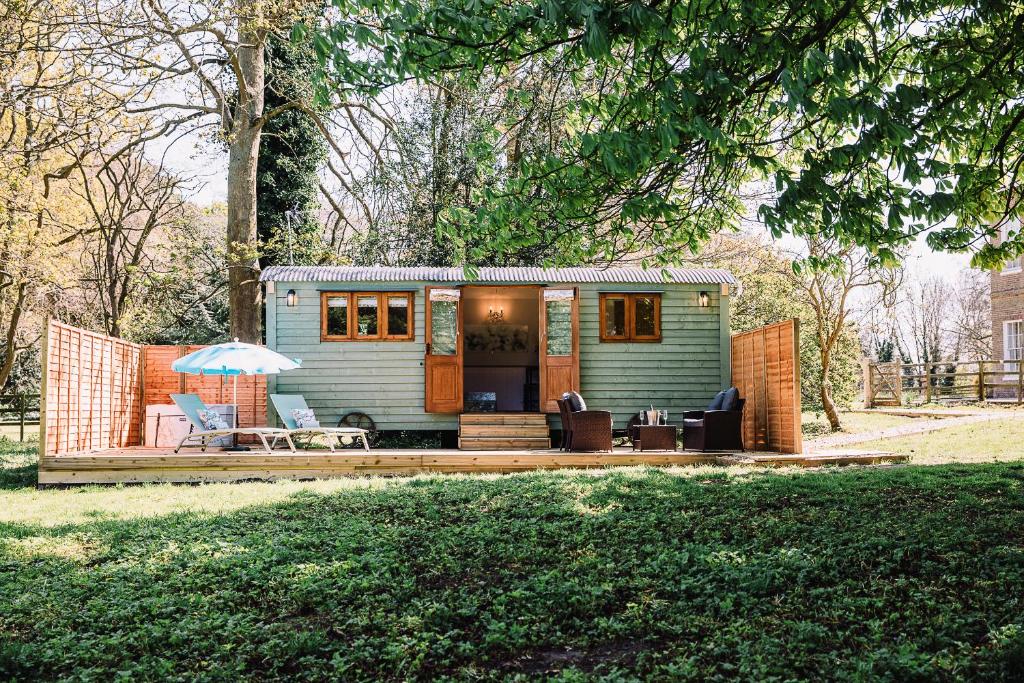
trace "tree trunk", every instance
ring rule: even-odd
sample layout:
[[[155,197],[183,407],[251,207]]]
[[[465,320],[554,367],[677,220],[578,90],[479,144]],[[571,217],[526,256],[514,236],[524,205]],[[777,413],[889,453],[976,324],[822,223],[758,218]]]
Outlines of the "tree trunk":
[[[240,42],[248,46],[239,49],[239,63],[245,82],[239,84],[239,102],[235,109],[229,142],[227,236],[229,278],[230,335],[244,342],[257,343],[261,341],[261,309],[262,300],[259,277],[256,186],[261,129],[256,123],[263,113],[265,69],[264,40],[262,36],[240,31]]]
[[[229,276],[230,336],[245,342],[257,343],[261,341],[260,307],[261,300],[257,246],[256,197],[256,169],[260,134],[257,129],[237,133],[231,143],[229,155],[228,185],[227,235]]]
[[[27,294],[27,283],[19,283],[14,306],[5,336],[4,356],[0,360],[0,391],[5,386],[13,369],[18,352],[17,345],[17,333]]]
[[[840,431],[842,427],[838,411],[832,397],[832,386],[829,378],[830,374],[830,350],[826,351],[823,347],[821,356],[822,364],[822,374],[820,386],[820,397],[823,409],[828,420],[832,431]]]

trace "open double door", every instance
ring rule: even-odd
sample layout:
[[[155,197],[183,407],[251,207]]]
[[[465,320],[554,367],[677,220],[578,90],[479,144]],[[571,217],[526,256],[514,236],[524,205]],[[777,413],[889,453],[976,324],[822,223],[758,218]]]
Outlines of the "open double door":
[[[425,343],[425,411],[431,413],[461,413],[463,409],[463,315],[462,288],[426,287]],[[566,391],[579,390],[579,294],[576,288],[538,287],[540,395],[541,412],[558,412],[556,401]]]

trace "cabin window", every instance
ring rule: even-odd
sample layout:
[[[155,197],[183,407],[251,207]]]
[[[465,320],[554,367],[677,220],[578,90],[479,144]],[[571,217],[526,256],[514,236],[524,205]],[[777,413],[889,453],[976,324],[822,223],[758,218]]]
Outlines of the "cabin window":
[[[379,296],[372,294],[360,294],[356,296],[356,326],[355,333],[358,338],[377,338],[380,336],[379,311]]]
[[[573,351],[573,304],[575,296],[575,290],[561,290],[549,289],[544,291],[545,318],[546,356],[571,356]]]
[[[606,342],[659,342],[661,338],[661,293],[601,293],[599,302],[600,320],[600,340]]]
[[[356,293],[324,292],[321,296],[321,341],[406,341],[414,339],[413,312],[413,292],[360,292]]]
[[[391,339],[409,339],[412,335],[412,295],[407,293],[389,294],[384,296],[386,303],[386,338]]]
[[[325,294],[322,301],[322,338],[326,339],[341,338],[347,338],[349,329],[348,310],[349,299],[348,295],[333,295]]]
[[[459,290],[431,289],[427,303],[430,308],[428,313],[430,342],[428,349],[428,354],[436,356],[453,356],[458,355],[459,321],[459,303],[461,294]]]

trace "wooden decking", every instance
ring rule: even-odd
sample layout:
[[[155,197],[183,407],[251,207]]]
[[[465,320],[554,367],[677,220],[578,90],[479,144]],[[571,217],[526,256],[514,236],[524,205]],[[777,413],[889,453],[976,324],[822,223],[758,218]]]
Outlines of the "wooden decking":
[[[831,464],[872,464],[903,461],[902,457],[881,453],[855,452],[818,453],[807,455],[694,453],[688,452],[634,452],[629,449],[618,449],[612,453],[563,453],[553,449],[503,452],[440,449],[352,451],[301,451],[297,454],[228,453],[217,451],[174,454],[170,449],[139,448],[86,452],[41,458],[39,468],[39,485],[68,484],[167,482],[187,483],[242,480],[311,479],[370,474],[414,474],[427,472],[506,473],[541,469],[586,468],[638,465],[671,466],[706,465],[802,466],[813,467]]]

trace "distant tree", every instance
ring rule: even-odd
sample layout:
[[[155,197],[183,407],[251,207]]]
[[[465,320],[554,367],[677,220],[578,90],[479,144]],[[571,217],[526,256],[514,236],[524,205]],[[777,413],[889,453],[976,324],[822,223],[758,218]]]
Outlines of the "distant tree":
[[[859,349],[859,342],[851,317],[852,308],[851,294],[858,290],[874,289],[882,298],[889,299],[900,281],[901,271],[881,266],[870,254],[857,246],[818,236],[805,238],[807,260],[801,266],[790,272],[793,282],[813,313],[812,327],[809,331],[817,340],[819,366],[816,371],[820,378],[819,393],[820,403],[833,431],[839,431],[842,425],[835,398],[836,383],[855,377],[856,367],[843,367],[835,361],[849,355],[845,348]]]
[[[106,88],[127,94],[130,104],[125,110],[127,116],[145,115],[150,123],[121,151],[155,138],[171,141],[188,134],[211,133],[227,146],[226,259],[232,335],[251,343],[262,340],[262,295],[260,281],[257,187],[260,150],[267,125],[278,116],[299,110],[312,119],[325,137],[331,134],[331,115],[372,108],[368,103],[374,91],[355,71],[347,73],[356,83],[330,82],[317,89],[311,84],[287,94],[286,89],[275,91],[281,98],[275,106],[267,106],[268,74],[267,56],[273,42],[310,42],[313,36],[294,30],[297,22],[320,26],[326,14],[322,2],[306,0],[192,0],[102,0],[73,4],[79,15],[69,18],[80,32],[75,52]]]
[[[83,220],[84,206],[69,190],[68,180],[83,157],[83,133],[94,128],[119,128],[122,99],[98,86],[65,47],[74,40],[74,27],[66,21],[66,4],[45,2],[0,3],[0,391],[17,370],[25,367],[21,357],[38,344],[45,318],[60,304],[59,299],[74,281],[77,246],[64,244],[64,226]]]
[[[875,358],[880,363],[889,363],[894,361],[896,357],[896,345],[893,340],[886,338],[878,341],[875,351]]]
[[[905,300],[904,305],[897,307],[904,346],[914,362],[923,364],[934,363],[944,359],[948,356],[947,318],[950,312],[952,289],[949,283],[941,277],[931,276],[922,279],[910,279],[902,289]]]
[[[545,238],[501,251],[490,250],[486,244],[469,238],[486,193],[505,184],[518,158],[563,144],[565,137],[563,107],[577,90],[548,63],[539,63],[530,68],[498,78],[490,75],[474,86],[454,76],[443,76],[435,82],[406,88],[391,108],[390,125],[384,128],[367,119],[355,134],[375,138],[373,151],[355,159],[349,154],[328,166],[330,190],[323,190],[332,208],[328,229],[332,243],[344,243],[344,253],[358,263],[453,265],[532,265],[560,257],[582,265],[594,260],[568,226],[553,226]],[[444,230],[446,223],[465,223],[465,230]],[[650,245],[638,240],[632,245],[634,252]]]
[[[796,317],[800,323],[800,355],[801,401],[805,409],[824,410],[822,387],[824,383],[821,346],[822,337],[817,334],[817,316],[803,289],[804,280],[794,276],[792,259],[772,247],[761,244],[754,238],[744,237],[735,240],[736,248],[715,250],[720,257],[704,265],[728,268],[740,278],[743,291],[730,299],[730,326],[735,333]],[[856,332],[852,324],[840,325],[840,332],[828,353],[829,395],[835,405],[846,405],[854,399],[860,353]]]
[[[987,272],[967,268],[960,273],[953,286],[952,312],[950,322],[952,341],[953,357],[957,359],[970,360],[979,360],[990,359],[992,354],[991,303],[990,278]]]
[[[79,182],[72,188],[88,209],[88,220],[65,230],[64,245],[81,239],[84,270],[83,295],[100,314],[103,331],[110,336],[122,337],[126,315],[132,306],[140,304],[148,274],[152,272],[155,248],[149,241],[160,233],[181,228],[185,206],[183,181],[159,165],[147,161],[142,147],[129,153],[110,157],[107,149],[102,147],[94,151],[89,162],[78,165]]]
[[[319,171],[326,161],[328,147],[316,123],[304,112],[298,109],[288,109],[267,121],[264,127],[260,148],[256,183],[257,217],[261,266],[289,263],[289,258],[297,264],[317,263],[326,257],[318,213]],[[294,43],[272,36],[266,44],[267,68],[265,107],[274,109],[307,95],[317,68],[316,55],[310,43]]]
[[[229,340],[229,307],[225,266],[226,257],[224,244],[225,214],[223,205],[202,209],[189,205],[178,227],[164,234],[154,256],[153,267],[146,272],[141,305],[135,308],[128,336],[137,342],[157,344],[199,344],[223,342]]]

